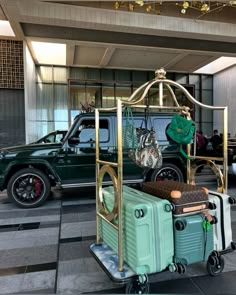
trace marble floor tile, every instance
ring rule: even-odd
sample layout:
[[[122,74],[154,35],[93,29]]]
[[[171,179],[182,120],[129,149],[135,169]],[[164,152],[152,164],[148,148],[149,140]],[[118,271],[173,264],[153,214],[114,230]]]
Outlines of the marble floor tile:
[[[11,274],[13,275],[4,276],[0,276],[0,294],[11,294],[15,293],[20,292],[21,288],[23,284],[24,276],[24,274]]]
[[[58,247],[57,243],[53,245],[49,245],[37,247],[37,246],[29,248],[23,248],[8,250],[3,251],[0,260],[0,269],[2,269],[20,266],[24,266],[44,263],[55,262],[57,261]]]
[[[79,237],[92,236],[96,235],[96,222],[95,220],[93,221],[78,222],[70,223],[63,223],[61,226],[61,234],[60,238],[63,239],[73,237]]]
[[[55,291],[52,293],[55,293],[56,275],[56,270],[52,270],[48,271],[44,271],[38,272],[27,273],[23,275],[23,280],[22,285],[19,291],[22,293],[26,292],[25,291],[45,293],[49,291]]]

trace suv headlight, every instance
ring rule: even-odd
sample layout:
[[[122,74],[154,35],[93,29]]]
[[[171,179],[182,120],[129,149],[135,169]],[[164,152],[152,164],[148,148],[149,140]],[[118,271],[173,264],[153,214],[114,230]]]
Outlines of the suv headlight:
[[[0,159],[2,159],[5,155],[5,154],[9,153],[5,150],[0,150]]]

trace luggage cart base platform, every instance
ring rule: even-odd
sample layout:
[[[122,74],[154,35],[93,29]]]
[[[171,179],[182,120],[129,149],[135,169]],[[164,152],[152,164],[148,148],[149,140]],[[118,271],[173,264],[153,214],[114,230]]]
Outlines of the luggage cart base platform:
[[[115,251],[114,251],[105,243],[98,244],[94,244],[90,245],[90,252],[112,281],[119,284],[126,284],[126,294],[149,294],[149,286],[148,279],[147,275],[138,275],[124,262],[122,273],[118,271],[118,256]]]
[[[104,243],[100,244],[95,244],[95,243],[91,245],[90,246],[90,253],[92,254],[99,264],[113,281],[119,283],[124,283],[128,281],[132,278],[137,277],[137,275],[125,262],[124,264],[122,273],[118,271],[118,256],[109,246]]]

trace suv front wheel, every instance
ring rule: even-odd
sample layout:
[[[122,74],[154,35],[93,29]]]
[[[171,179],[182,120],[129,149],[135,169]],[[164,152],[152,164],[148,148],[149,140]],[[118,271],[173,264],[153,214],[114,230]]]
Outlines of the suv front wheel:
[[[183,182],[184,180],[183,174],[181,170],[175,165],[170,163],[164,163],[161,168],[154,170],[154,171],[151,176],[151,181],[157,181],[170,180],[174,180],[179,182]]]
[[[7,188],[8,197],[18,206],[24,208],[31,208],[40,206],[46,200],[49,195],[51,186],[48,177],[41,171],[34,168],[27,168],[19,171],[13,175],[10,179],[8,183]]]

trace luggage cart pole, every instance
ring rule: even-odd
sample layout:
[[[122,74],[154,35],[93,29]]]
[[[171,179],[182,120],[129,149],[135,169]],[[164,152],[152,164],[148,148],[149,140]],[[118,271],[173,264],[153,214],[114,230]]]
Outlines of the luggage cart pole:
[[[100,168],[99,159],[99,110],[97,109],[95,109],[95,116],[96,132],[95,130],[96,141],[97,145],[96,143],[96,183],[99,183],[99,172]],[[97,245],[100,241],[99,228],[99,217],[97,213],[96,216],[96,243]],[[96,212],[100,211],[99,210],[98,205],[99,192],[99,188],[97,184],[96,186]]]
[[[228,154],[227,150],[228,134],[228,108],[227,105],[224,109],[223,114],[223,128],[224,126],[223,135],[223,157],[224,159],[223,164],[223,168],[224,182],[223,193],[227,193],[228,183],[228,173],[227,169],[228,163]]]
[[[122,193],[123,173],[123,161],[122,140],[122,103],[120,99],[118,99],[117,102],[117,140],[118,146],[117,144],[118,152],[118,172],[117,170],[118,176],[118,221],[119,219],[118,228],[118,271],[122,272],[123,270],[123,255],[122,242],[123,230],[122,221],[123,223],[122,216],[123,205],[122,198]]]

